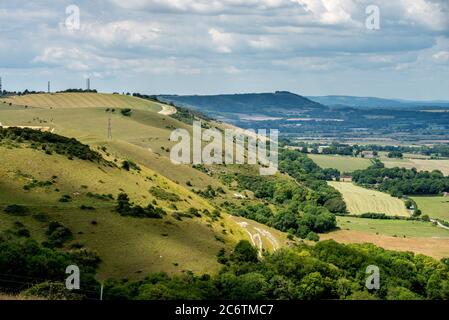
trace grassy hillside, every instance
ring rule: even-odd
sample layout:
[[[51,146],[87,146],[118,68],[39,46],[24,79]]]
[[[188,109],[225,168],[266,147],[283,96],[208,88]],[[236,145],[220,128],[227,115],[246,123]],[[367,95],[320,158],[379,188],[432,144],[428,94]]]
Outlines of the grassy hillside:
[[[312,159],[318,165],[323,168],[333,168],[338,170],[343,173],[346,172],[352,172],[356,170],[360,170],[368,168],[372,164],[370,160],[362,158],[349,157],[334,155],[308,154],[308,157]]]
[[[122,169],[106,167],[82,160],[70,160],[60,155],[48,155],[40,151],[21,148],[6,148],[2,145],[1,149],[3,166],[0,170],[0,207],[2,211],[7,205],[16,204],[26,206],[32,213],[23,217],[11,216],[1,212],[2,218],[0,228],[4,230],[11,228],[16,221],[23,223],[31,232],[32,236],[43,241],[45,237],[46,224],[36,220],[36,214],[45,216],[45,220],[61,222],[71,230],[75,236],[72,243],[79,243],[98,252],[103,260],[100,275],[118,277],[129,276],[137,272],[164,271],[171,272],[183,270],[191,270],[197,272],[213,271],[218,267],[215,256],[220,248],[229,246],[244,235],[237,224],[228,219],[215,223],[206,217],[179,221],[173,216],[173,212],[184,212],[190,208],[214,210],[207,202],[187,190],[143,167],[141,172],[128,172]],[[122,217],[114,211],[116,201],[99,199],[88,195],[112,194],[115,198],[120,192],[126,192],[135,203],[144,205],[154,201],[170,214],[163,220],[147,219],[143,220],[129,217]],[[161,200],[150,193],[150,189],[156,186],[179,196],[179,201]],[[33,187],[28,191],[23,188],[34,181],[54,181],[51,185],[43,187]],[[63,195],[68,195],[73,199],[68,203],[59,202]],[[82,205],[96,210],[80,210]],[[221,234],[222,230],[228,230],[227,235]],[[126,259],[116,259],[126,255]],[[215,236],[221,237],[219,242]]]
[[[42,150],[35,150],[14,141],[7,141],[0,145],[0,153],[3,166],[0,170],[0,198],[1,231],[11,228],[18,222],[24,224],[34,238],[44,241],[48,221],[58,221],[68,227],[74,234],[73,239],[65,246],[82,245],[97,251],[103,260],[99,272],[100,278],[140,278],[149,272],[164,271],[171,273],[191,270],[197,273],[212,273],[219,269],[216,254],[222,248],[229,249],[240,239],[260,239],[263,250],[274,250],[286,244],[286,236],[282,233],[243,218],[231,218],[223,210],[219,221],[201,212],[202,217],[178,217],[192,208],[213,213],[215,204],[192,191],[208,187],[225,187],[206,173],[187,165],[179,166],[172,164],[169,158],[169,151],[172,145],[168,140],[172,129],[177,128],[192,129],[187,125],[159,111],[172,109],[151,101],[126,96],[78,93],[74,94],[65,93],[52,95],[34,95],[10,98],[15,104],[0,104],[0,123],[9,126],[48,126],[55,129],[55,133],[69,137],[73,137],[89,145],[115,166],[105,166],[56,154],[47,154]],[[111,194],[115,197],[122,192],[126,192],[134,203],[144,206],[154,201],[169,214],[163,219],[141,219],[120,216],[115,210],[115,200],[98,199],[98,195]],[[11,216],[1,212],[7,206],[12,204],[23,205],[30,209],[30,214],[22,217]],[[162,199],[151,192],[152,188],[163,189],[165,193],[177,195],[177,201]],[[127,171],[119,168],[124,160],[132,160],[142,169]],[[112,125],[112,140],[106,136],[110,117]],[[61,197],[66,195],[72,197],[70,202],[60,202]],[[129,115],[122,115],[120,108],[132,109]],[[231,191],[226,191],[222,198],[232,198]],[[42,215],[47,222],[40,222],[35,218]],[[80,206],[96,208],[94,210],[82,210]],[[28,190],[23,190],[26,185],[34,185]],[[39,185],[50,180],[51,185]]]
[[[52,94],[36,94],[20,96],[16,96],[0,100],[5,103],[11,103],[15,105],[49,109],[70,108],[128,108],[146,110],[160,111],[162,108],[162,104],[130,96],[114,94],[90,93],[56,93]]]
[[[0,105],[0,123],[9,126],[49,126],[58,134],[75,138],[89,145],[114,165],[109,166],[78,159],[70,160],[63,155],[47,154],[43,150],[31,149],[16,141],[0,144],[1,160],[5,164],[0,170],[0,211],[10,204],[20,204],[30,209],[30,214],[18,217],[1,213],[0,230],[13,228],[20,222],[31,231],[32,237],[44,242],[49,221],[59,221],[73,232],[74,238],[65,244],[65,248],[81,245],[97,251],[103,260],[99,272],[100,278],[141,278],[149,272],[162,271],[178,273],[189,269],[197,273],[213,273],[219,269],[216,254],[222,248],[229,250],[239,239],[248,239],[255,247],[273,251],[288,245],[287,234],[242,217],[230,216],[226,212],[240,213],[244,209],[249,213],[252,205],[260,205],[255,209],[262,222],[265,207],[270,209],[275,221],[282,205],[283,188],[299,189],[305,199],[313,199],[311,190],[281,173],[265,180],[258,176],[256,168],[233,166],[212,166],[196,168],[190,165],[175,165],[168,159],[173,145],[168,139],[173,129],[182,128],[191,131],[191,126],[159,111],[171,110],[168,106],[127,96],[77,93],[73,94],[34,95],[12,98]],[[351,184],[332,183],[342,192],[351,213],[379,212],[394,215],[409,216],[403,202],[387,195],[356,187]],[[126,192],[134,203],[145,206],[153,201],[168,214],[162,219],[141,219],[120,216],[115,210],[116,200],[105,200],[97,196],[110,193],[116,198],[120,192]],[[320,158],[330,167],[338,166],[340,171],[351,171],[356,166],[366,166],[370,160],[358,159],[353,163],[342,157],[337,162],[333,159]],[[413,231],[406,233],[407,237],[428,237],[425,241],[432,240],[430,234],[437,229],[429,225],[433,229],[418,228],[415,236]],[[119,168],[124,160],[131,160],[142,169],[127,171]],[[176,195],[180,199],[170,200],[154,193],[154,188],[163,189],[162,194]],[[182,217],[190,208],[199,209],[201,217]],[[355,228],[344,232],[360,232],[372,236],[371,229],[363,230],[354,222]],[[408,250],[422,252],[422,243],[409,243]],[[209,214],[217,208],[221,211],[221,218],[216,221]],[[258,198],[255,193],[269,191],[270,196]],[[71,196],[70,202],[59,202],[63,195]],[[108,138],[109,118],[112,126],[112,139]],[[132,109],[126,115],[119,111],[125,108]],[[210,121],[206,125],[213,127],[221,125]],[[81,210],[82,206],[92,207],[96,210]],[[381,236],[395,238],[388,231]],[[347,228],[344,221],[339,220],[340,227]],[[50,185],[39,186],[45,181],[52,181]],[[393,241],[386,241],[383,245],[389,247]],[[283,220],[279,219],[277,226],[283,226]],[[214,190],[214,195],[209,195],[206,190]],[[371,223],[366,219],[359,219],[364,223]],[[23,188],[28,185],[34,185],[27,190]]]
[[[353,214],[374,213],[383,213],[394,216],[410,216],[410,215],[406,208],[404,202],[385,193],[380,192],[359,187],[351,183],[341,182],[330,182],[328,183],[342,193],[349,212]]]
[[[111,157],[132,157],[136,162],[141,162],[174,181],[178,181],[186,186],[185,181],[190,181],[195,185],[204,187],[215,182],[207,176],[188,166],[177,166],[172,164],[169,159],[169,151],[173,144],[168,139],[172,130],[176,128],[191,130],[189,125],[157,112],[161,109],[153,102],[132,97],[116,95],[98,95],[94,100],[103,101],[103,106],[86,108],[82,102],[84,96],[91,97],[97,95],[82,93],[70,94],[66,93],[57,95],[62,97],[66,95],[80,97],[73,100],[79,102],[79,108],[72,107],[68,108],[61,107],[50,109],[35,108],[32,104],[27,108],[16,105],[0,104],[0,122],[7,126],[48,126],[54,129],[55,133],[70,137],[74,137],[83,142],[93,146],[107,146]],[[128,99],[148,105],[148,109],[132,109],[131,116],[127,117],[122,115],[117,109],[114,113],[106,111],[109,107],[103,99],[104,96],[119,103],[123,99]],[[43,95],[31,95],[15,98],[20,99],[24,98],[39,102]],[[108,132],[109,118],[111,119],[112,131],[112,139],[108,139]]]

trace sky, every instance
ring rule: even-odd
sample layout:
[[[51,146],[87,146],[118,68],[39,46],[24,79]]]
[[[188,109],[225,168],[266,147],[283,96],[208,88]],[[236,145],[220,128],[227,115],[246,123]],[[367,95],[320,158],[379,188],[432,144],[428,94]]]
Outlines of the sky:
[[[53,90],[85,87],[86,77],[91,79],[92,87],[104,92],[137,92],[149,94],[205,94],[288,91],[304,95],[346,95],[425,100],[449,100],[449,0],[125,0],[60,0],[56,1],[38,0],[32,1],[17,0],[13,1],[0,1],[0,75],[6,90],[46,90],[49,80]]]

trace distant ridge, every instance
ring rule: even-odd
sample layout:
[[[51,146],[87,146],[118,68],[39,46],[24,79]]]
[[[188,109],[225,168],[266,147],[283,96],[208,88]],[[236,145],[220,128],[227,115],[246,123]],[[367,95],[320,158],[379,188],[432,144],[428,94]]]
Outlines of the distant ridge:
[[[332,95],[327,96],[308,96],[307,98],[318,103],[331,107],[343,107],[366,108],[398,108],[402,109],[411,108],[413,109],[427,107],[436,107],[449,108],[449,101],[413,101],[398,99],[388,99],[373,97],[360,97],[354,96]]]
[[[273,93],[257,93],[235,94],[209,95],[200,96],[200,95],[181,96],[175,95],[162,95],[157,97],[163,101],[175,103],[204,111],[215,112],[240,113],[245,112],[250,113],[254,113],[263,111],[268,112],[275,109],[277,110],[282,109],[286,110],[297,109],[327,109],[323,105],[300,95],[285,91],[277,91]]]

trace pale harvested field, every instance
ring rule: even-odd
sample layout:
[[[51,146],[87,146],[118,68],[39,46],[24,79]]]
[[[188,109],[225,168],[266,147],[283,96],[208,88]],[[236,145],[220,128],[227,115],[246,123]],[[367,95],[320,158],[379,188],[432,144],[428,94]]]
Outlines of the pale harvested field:
[[[342,172],[352,172],[358,170],[362,170],[367,168],[373,164],[369,159],[335,155],[308,154],[309,159],[310,158],[318,165],[322,168],[333,168],[338,170]]]
[[[152,111],[159,111],[163,108],[163,104],[135,97],[115,94],[91,93],[56,93],[52,94],[36,94],[10,97],[0,100],[9,103],[16,105],[47,109],[50,108],[54,109],[65,108],[63,109],[72,108],[127,108]]]
[[[439,238],[422,238],[418,237],[414,238],[402,238],[383,235],[382,234],[376,235],[376,234],[350,230],[341,230],[325,234],[320,235],[320,240],[327,240],[332,239],[338,242],[346,244],[353,243],[372,243],[385,249],[401,251],[409,251],[426,255],[438,259],[445,257],[449,257],[449,239]]]
[[[343,182],[337,182],[333,181],[328,183],[342,193],[344,199],[347,205],[348,211],[352,214],[375,213],[383,213],[394,216],[408,216],[410,215],[405,206],[404,202],[385,193],[380,192],[359,187],[351,183]]]
[[[419,171],[427,171],[440,170],[445,176],[449,176],[449,160],[435,160],[413,159],[382,159],[382,163],[383,162],[387,168],[392,168],[397,167],[410,169],[415,167]]]

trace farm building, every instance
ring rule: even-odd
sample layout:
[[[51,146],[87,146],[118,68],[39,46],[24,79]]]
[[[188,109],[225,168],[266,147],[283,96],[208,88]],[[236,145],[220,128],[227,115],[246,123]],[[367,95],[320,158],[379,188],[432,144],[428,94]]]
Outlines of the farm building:
[[[365,158],[370,159],[375,158],[373,151],[362,151],[362,157]]]

